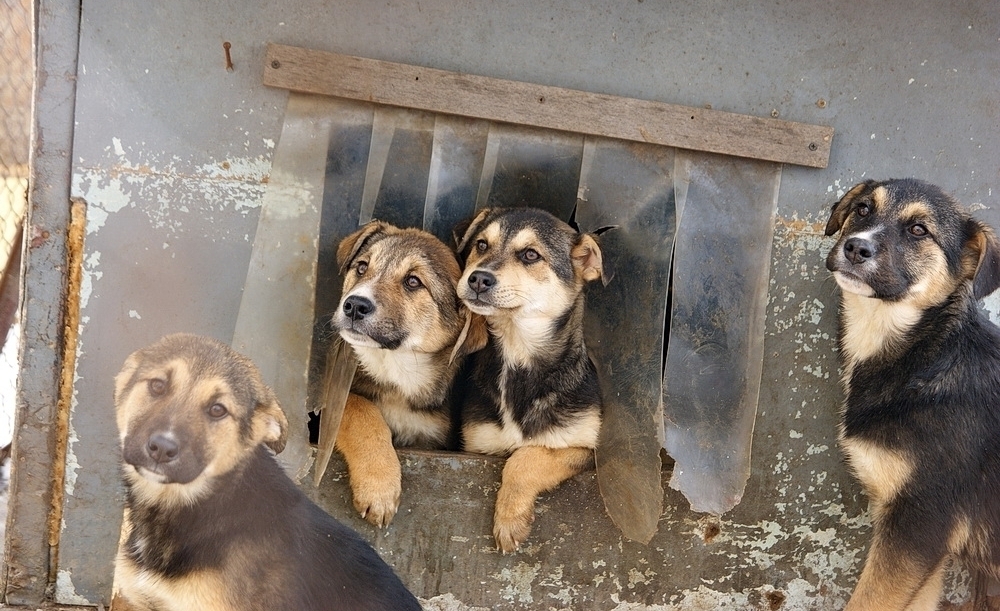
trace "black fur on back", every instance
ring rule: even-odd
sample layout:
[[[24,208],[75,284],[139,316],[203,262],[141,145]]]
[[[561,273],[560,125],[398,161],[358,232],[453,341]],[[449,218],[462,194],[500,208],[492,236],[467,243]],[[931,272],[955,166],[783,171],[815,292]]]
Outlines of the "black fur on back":
[[[970,290],[965,288],[950,297],[945,303],[925,311],[919,322],[906,334],[900,349],[874,356],[855,366],[850,382],[843,423],[845,437],[867,440],[886,448],[907,453],[914,461],[914,474],[886,510],[884,528],[889,529],[902,552],[930,559],[944,553],[957,518],[968,517],[974,536],[987,536],[990,544],[969,549],[965,555],[977,568],[994,573],[1000,565],[1000,331],[978,307]]]
[[[357,611],[420,610],[420,605],[391,569],[359,535],[324,512],[296,487],[267,449],[259,446],[239,468],[215,479],[212,492],[189,506],[166,509],[141,503],[140,498],[127,488],[127,502],[133,527],[127,542],[127,554],[141,569],[166,578],[176,578],[206,570],[223,570],[234,609],[247,609],[299,611],[317,609]]]

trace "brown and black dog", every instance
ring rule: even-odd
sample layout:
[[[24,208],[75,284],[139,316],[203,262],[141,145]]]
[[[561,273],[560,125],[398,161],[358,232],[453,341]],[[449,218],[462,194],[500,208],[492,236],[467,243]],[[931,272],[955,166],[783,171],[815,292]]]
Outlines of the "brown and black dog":
[[[470,311],[485,317],[490,332],[487,347],[472,356],[471,381],[462,410],[463,448],[468,451],[507,456],[495,508],[493,533],[500,551],[515,551],[530,532],[537,495],[553,488],[589,465],[600,434],[602,403],[596,370],[587,353],[583,335],[584,287],[588,281],[603,279],[602,253],[594,235],[579,233],[547,212],[533,208],[485,209],[457,237],[458,249],[466,265],[457,292]]]
[[[115,380],[116,417],[121,439],[126,505],[122,540],[115,568],[115,609],[170,611],[332,610],[359,611],[420,610],[420,604],[366,542],[311,502],[284,472],[272,453],[283,450],[287,432],[285,417],[272,391],[264,384],[254,364],[215,339],[176,333],[130,355]]]
[[[859,183],[834,205],[825,234],[841,233],[826,262],[841,289],[839,344],[846,398],[840,426],[840,443],[848,462],[870,496],[873,536],[865,566],[847,609],[854,611],[932,610],[938,607],[947,558],[957,556],[978,572],[1000,578],[1000,331],[979,308],[977,301],[1000,287],[1000,247],[991,229],[973,218],[939,188],[915,179]]]
[[[453,382],[465,354],[483,345],[486,340],[484,323],[471,324],[471,315],[457,298],[456,288],[461,272],[456,256],[446,245],[428,232],[412,228],[403,229],[374,220],[342,240],[336,256],[344,279],[342,298],[332,322],[343,340],[350,345],[359,363],[335,444],[347,463],[354,505],[364,518],[380,528],[390,522],[398,507],[401,490],[401,467],[393,445],[434,449],[457,448],[458,442],[452,392]]]

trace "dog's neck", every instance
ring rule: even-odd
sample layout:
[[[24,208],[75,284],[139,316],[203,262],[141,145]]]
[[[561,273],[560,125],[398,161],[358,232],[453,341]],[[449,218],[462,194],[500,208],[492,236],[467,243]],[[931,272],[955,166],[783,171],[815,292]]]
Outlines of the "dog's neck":
[[[455,369],[449,363],[449,350],[433,353],[429,353],[403,349],[391,350],[379,348],[354,346],[353,349],[361,366],[368,375],[381,384],[396,387],[402,395],[414,403],[422,403],[426,398],[439,396],[442,384],[449,385],[454,371],[445,372],[449,369]]]
[[[565,355],[567,350],[577,349],[585,351],[582,329],[583,300],[581,295],[566,313],[556,319],[546,316],[528,316],[516,313],[512,316],[497,315],[486,317],[490,333],[496,340],[503,362],[510,367],[528,367],[537,365],[541,361],[549,360]]]
[[[920,307],[904,302],[891,302],[843,291],[841,301],[840,351],[844,366],[844,374],[848,379],[856,364],[878,354],[884,354],[888,351],[898,349],[910,330],[920,319],[924,312]]]

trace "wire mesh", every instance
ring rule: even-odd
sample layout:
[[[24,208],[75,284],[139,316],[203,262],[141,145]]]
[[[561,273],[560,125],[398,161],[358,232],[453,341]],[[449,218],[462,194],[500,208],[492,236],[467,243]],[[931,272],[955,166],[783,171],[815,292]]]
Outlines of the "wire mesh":
[[[31,107],[33,72],[31,0],[0,0],[0,348],[4,345],[9,330],[14,320],[17,300],[17,270],[13,269],[19,257],[13,256],[20,245],[20,231],[27,207],[28,163],[30,144]],[[0,421],[0,447],[8,442],[11,435],[13,410],[4,404]]]

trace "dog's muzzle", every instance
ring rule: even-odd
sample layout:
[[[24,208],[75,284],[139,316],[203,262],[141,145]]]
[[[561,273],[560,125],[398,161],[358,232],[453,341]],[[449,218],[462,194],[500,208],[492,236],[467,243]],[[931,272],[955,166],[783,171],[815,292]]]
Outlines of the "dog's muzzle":
[[[135,468],[137,472],[147,479],[160,483],[174,483],[185,484],[197,478],[203,470],[203,458],[183,449],[181,441],[172,433],[160,430],[146,434],[129,434],[123,442],[122,455],[124,461]]]

